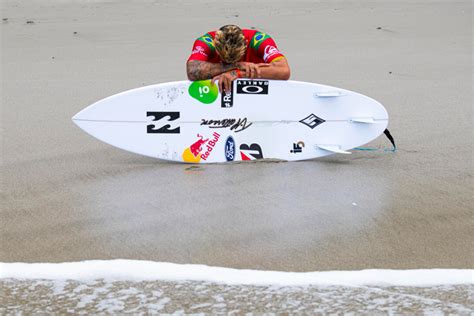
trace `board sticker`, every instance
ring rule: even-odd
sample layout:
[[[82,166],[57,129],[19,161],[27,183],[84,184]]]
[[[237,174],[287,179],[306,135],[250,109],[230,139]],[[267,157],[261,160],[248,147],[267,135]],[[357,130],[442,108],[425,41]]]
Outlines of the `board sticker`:
[[[209,80],[201,80],[199,81],[194,81],[189,87],[188,91],[191,97],[205,104],[209,104],[214,102],[218,96],[218,87]]]
[[[305,147],[305,143],[302,141],[300,141],[296,143],[293,143],[293,149],[289,151],[291,152],[289,153],[295,153],[293,154],[300,153],[301,153],[304,147]]]
[[[269,82],[266,80],[237,80],[237,94],[253,94],[266,95],[268,94]]]
[[[147,133],[150,134],[154,133],[173,134],[180,134],[180,127],[171,128],[170,122],[177,120],[180,116],[180,112],[147,112],[147,117],[153,117],[152,121],[147,126]],[[164,118],[168,118],[168,120],[164,120]]]
[[[245,117],[246,118],[233,119],[233,118],[217,120],[207,119],[201,119],[201,126],[207,126],[210,128],[229,128],[230,130],[236,132],[234,133],[240,132],[246,129],[252,125],[252,122],[248,123],[247,122],[247,118]]]
[[[226,141],[225,146],[225,157],[227,161],[234,161],[235,157],[236,150],[235,146],[235,142],[232,136],[229,136]]]
[[[206,138],[205,140],[203,135],[197,134],[198,140],[185,149],[182,155],[183,161],[187,162],[200,163],[201,159],[206,160],[210,155],[218,141],[221,135],[215,131],[212,135],[213,138]]]
[[[317,126],[325,122],[325,120],[320,118],[314,114],[310,114],[310,115],[303,119],[298,122],[300,122],[305,125],[313,129]]]
[[[229,92],[225,92],[221,94],[221,107],[224,108],[229,108],[233,107],[233,84],[231,85],[231,89]]]
[[[244,160],[250,160],[263,159],[263,153],[261,148],[260,145],[256,144],[257,143],[252,143],[250,146],[246,144],[242,144],[240,147],[241,155],[241,159]]]

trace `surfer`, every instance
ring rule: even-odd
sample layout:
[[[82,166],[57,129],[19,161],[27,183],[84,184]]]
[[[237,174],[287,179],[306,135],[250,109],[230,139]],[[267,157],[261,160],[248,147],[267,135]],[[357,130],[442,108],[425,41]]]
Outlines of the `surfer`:
[[[275,42],[269,35],[256,30],[246,29],[242,29],[235,25],[224,25],[219,30],[209,32],[197,39],[194,43],[192,52],[186,64],[188,78],[190,81],[212,79],[213,82],[218,81],[219,89],[228,92],[231,88],[232,81],[239,78],[288,80],[290,76],[290,69],[287,61],[284,55],[279,51]]]

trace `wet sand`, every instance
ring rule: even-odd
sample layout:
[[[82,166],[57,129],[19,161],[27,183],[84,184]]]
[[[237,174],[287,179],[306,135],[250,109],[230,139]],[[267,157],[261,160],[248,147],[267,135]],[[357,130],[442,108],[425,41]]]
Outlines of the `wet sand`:
[[[304,1],[214,2],[44,1],[23,2],[2,0],[2,20],[1,193],[1,262],[59,262],[98,259],[136,259],[230,267],[289,271],[350,270],[370,268],[473,268],[472,203],[472,5],[470,1],[408,1],[378,2],[338,1],[312,2]],[[104,97],[139,86],[185,79],[185,63],[195,37],[228,22],[259,29],[272,35],[292,66],[292,79],[332,85],[366,94],[383,103],[391,117],[389,128],[399,144],[398,152],[361,152],[296,163],[251,163],[197,166],[168,163],[128,153],[99,142],[77,128],[69,119],[84,107]],[[371,146],[389,147],[388,141],[381,136]]]

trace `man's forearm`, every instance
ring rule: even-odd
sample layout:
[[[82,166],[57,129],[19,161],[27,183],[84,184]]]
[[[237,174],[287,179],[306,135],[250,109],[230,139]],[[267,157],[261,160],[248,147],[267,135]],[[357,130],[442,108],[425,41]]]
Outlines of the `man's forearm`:
[[[283,59],[270,63],[268,67],[264,67],[260,68],[260,77],[262,78],[269,79],[284,80],[288,80],[290,77],[290,69],[286,59]]]
[[[187,62],[186,67],[187,65],[187,73],[188,79],[192,81],[201,80],[211,79],[216,76],[236,67],[235,65],[230,64],[214,63],[203,61],[196,60],[192,60]]]

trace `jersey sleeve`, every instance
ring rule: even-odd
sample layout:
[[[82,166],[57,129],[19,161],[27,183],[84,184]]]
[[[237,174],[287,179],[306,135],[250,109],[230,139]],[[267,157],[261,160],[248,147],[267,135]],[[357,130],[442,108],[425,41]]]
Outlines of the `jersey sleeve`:
[[[257,56],[261,57],[265,63],[270,63],[277,60],[281,59],[285,57],[279,50],[274,40],[267,34],[260,32],[256,32],[252,39],[251,38],[250,48],[254,50]]]
[[[208,34],[206,34],[202,36],[195,40],[193,47],[192,52],[188,59],[188,61],[192,60],[196,60],[207,61],[211,59],[211,57],[215,50],[212,37]]]

